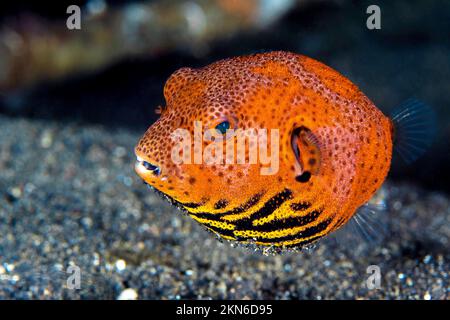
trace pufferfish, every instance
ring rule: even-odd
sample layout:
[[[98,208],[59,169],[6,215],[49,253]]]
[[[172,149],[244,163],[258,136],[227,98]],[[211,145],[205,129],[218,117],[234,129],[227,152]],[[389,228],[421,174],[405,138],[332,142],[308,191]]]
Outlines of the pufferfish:
[[[278,51],[225,59],[198,69],[182,68],[171,75],[164,87],[165,106],[160,107],[160,118],[148,129],[135,148],[137,159],[135,170],[143,180],[198,222],[224,239],[270,247],[299,248],[312,243],[342,227],[357,213],[359,208],[368,202],[381,186],[391,167],[394,139],[405,159],[412,160],[423,152],[426,143],[412,134],[427,124],[427,113],[423,104],[411,102],[397,109],[391,118],[386,116],[349,80],[333,69],[313,59],[294,53]],[[255,128],[279,129],[279,166],[274,174],[261,175],[261,163],[221,163],[212,165],[203,163],[174,163],[170,154],[176,143],[170,134],[181,127],[194,135],[194,121],[200,121],[204,129],[213,129],[225,136],[227,130]]]

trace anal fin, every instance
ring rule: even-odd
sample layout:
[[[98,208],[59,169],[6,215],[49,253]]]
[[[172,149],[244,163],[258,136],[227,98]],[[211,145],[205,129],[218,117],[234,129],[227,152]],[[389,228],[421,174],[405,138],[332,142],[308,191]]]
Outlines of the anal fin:
[[[354,252],[370,249],[382,243],[389,233],[388,212],[386,204],[384,200],[384,190],[382,187],[374,196],[371,200],[357,209],[357,210],[351,219],[341,228],[331,235],[331,240],[340,247],[348,248]]]

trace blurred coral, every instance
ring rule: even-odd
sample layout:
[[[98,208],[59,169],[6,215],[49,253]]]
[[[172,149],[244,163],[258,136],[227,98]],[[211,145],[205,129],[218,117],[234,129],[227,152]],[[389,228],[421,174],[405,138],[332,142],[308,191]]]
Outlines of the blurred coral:
[[[8,92],[31,85],[43,80],[57,79],[75,73],[93,71],[128,56],[139,55],[156,55],[168,50],[184,50],[195,55],[201,55],[207,52],[208,44],[215,40],[233,35],[240,31],[261,28],[270,24],[293,6],[298,0],[280,0],[276,1],[260,0],[238,1],[234,0],[156,1],[128,4],[118,8],[111,8],[102,0],[90,0],[81,10],[81,30],[68,30],[64,20],[50,21],[33,14],[22,14],[16,17],[12,17],[0,26],[0,91]]]

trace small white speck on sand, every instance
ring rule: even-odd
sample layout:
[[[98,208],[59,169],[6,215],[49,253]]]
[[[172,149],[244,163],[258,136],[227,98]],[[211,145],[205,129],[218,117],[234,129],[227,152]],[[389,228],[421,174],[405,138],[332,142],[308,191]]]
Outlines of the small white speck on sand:
[[[120,259],[115,262],[115,266],[116,268],[119,272],[124,270],[126,267],[126,262],[122,259]]]
[[[118,300],[135,300],[138,298],[138,294],[135,290],[131,288],[126,288],[128,289],[123,290],[119,295],[117,299]]]

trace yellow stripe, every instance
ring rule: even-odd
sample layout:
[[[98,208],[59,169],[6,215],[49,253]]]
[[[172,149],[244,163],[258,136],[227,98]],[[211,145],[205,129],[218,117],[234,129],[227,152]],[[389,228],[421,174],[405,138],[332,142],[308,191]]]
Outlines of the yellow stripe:
[[[224,222],[216,221],[202,218],[196,217],[198,216],[191,215],[191,217],[200,223],[207,225],[209,225],[225,230],[233,230],[235,229],[235,225]]]
[[[225,213],[234,209],[227,209],[230,208],[235,208],[231,206],[231,203],[228,204],[226,208],[218,209],[214,209],[214,205],[211,205],[211,202],[209,202],[202,205],[198,206],[200,207],[193,208],[189,208],[185,207],[186,210],[192,213],[202,213],[206,212],[212,214],[220,214]]]
[[[297,227],[290,228],[267,232],[258,231],[250,230],[235,230],[234,233],[237,237],[252,238],[260,238],[267,239],[276,238],[294,235],[308,228],[313,227],[324,221],[322,220],[316,220],[315,222],[308,225]]]
[[[236,241],[234,240],[237,240],[233,237],[225,235],[220,234],[220,237],[226,240]],[[217,231],[209,228],[207,227],[212,232],[217,234]]]
[[[292,217],[301,217],[306,216],[312,212],[321,208],[320,203],[313,206],[303,211],[295,211],[290,208],[290,204],[297,202],[296,200],[291,200],[293,201],[286,202],[271,214],[269,216],[255,220],[251,223],[255,226],[262,225],[270,222],[274,220],[280,220]]]
[[[249,217],[263,207],[268,199],[270,199],[273,195],[272,196],[261,198],[257,204],[251,207],[246,211],[240,213],[224,216],[222,219],[232,222],[247,218]]]
[[[216,214],[221,214],[226,213],[234,209],[235,208],[229,205],[226,207],[233,208],[231,209],[215,209],[209,204],[204,204],[206,205],[202,205],[196,208],[190,208],[184,207],[188,212],[193,213],[203,213],[205,212],[213,215]]]
[[[301,242],[307,241],[310,239],[318,237],[317,240],[319,240],[319,239],[327,234],[327,232],[326,230],[312,236],[304,238],[300,238],[288,241],[284,241],[271,243],[257,242],[252,242],[255,243],[258,245],[265,246],[269,246],[271,245],[279,247],[284,246],[289,246],[297,244]],[[315,239],[313,242],[316,241]]]
[[[206,206],[199,206],[201,207],[193,208],[184,207],[188,212],[192,213],[205,212],[205,211],[208,212],[210,212],[204,209],[200,209]]]

